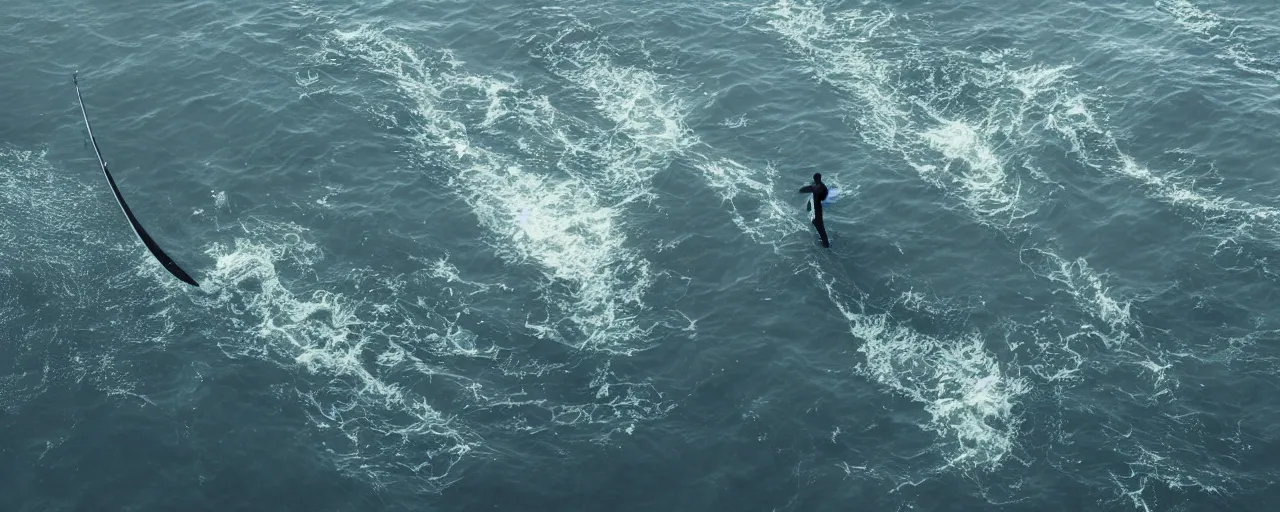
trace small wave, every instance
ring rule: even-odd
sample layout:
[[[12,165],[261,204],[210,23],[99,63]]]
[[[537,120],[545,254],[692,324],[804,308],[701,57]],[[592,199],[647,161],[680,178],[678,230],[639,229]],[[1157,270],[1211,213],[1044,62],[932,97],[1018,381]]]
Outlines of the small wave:
[[[980,222],[1006,224],[1034,213],[1035,205],[1022,196],[1020,181],[1008,171],[1006,160],[997,150],[996,142],[1006,125],[1022,123],[1017,119],[1004,119],[1017,113],[997,103],[981,107],[974,112],[945,112],[929,102],[927,95],[945,93],[945,90],[927,90],[925,95],[908,95],[905,86],[895,83],[900,73],[907,71],[879,53],[878,47],[901,45],[902,30],[890,31],[888,27],[895,17],[892,13],[851,11],[830,15],[813,3],[784,0],[760,11],[770,28],[811,65],[817,77],[855,101],[863,129],[860,133],[864,140],[885,151],[901,155],[927,182],[960,199]]]
[[[701,171],[706,182],[719,193],[722,201],[728,204],[732,220],[739,229],[758,243],[776,245],[795,233],[810,229],[795,213],[796,205],[780,199],[776,194],[778,175],[776,168],[771,165],[757,171],[729,158],[714,159],[702,156],[695,161],[694,166]],[[834,177],[829,182],[838,185],[838,178]]]
[[[1051,252],[1035,248],[1023,249],[1021,256],[1021,262],[1042,278],[1058,283],[1064,291],[1072,297],[1080,309],[1089,313],[1111,327],[1112,332],[1122,335],[1125,328],[1133,326],[1135,322],[1130,314],[1130,303],[1118,301],[1110,297],[1102,276],[1090,268],[1087,262],[1082,258],[1067,260]],[[1116,339],[1107,338],[1115,342],[1120,342],[1124,337]]]
[[[851,334],[862,342],[858,350],[865,355],[867,361],[858,368],[865,376],[923,405],[932,418],[925,427],[940,435],[948,455],[946,467],[993,469],[1001,465],[1014,449],[1021,419],[1015,409],[1019,398],[1032,390],[1029,382],[1002,369],[1000,363],[985,347],[985,339],[976,333],[952,339],[941,339],[925,335],[893,322],[888,314],[867,314],[856,311],[841,297],[832,280],[815,265],[811,264],[816,276],[824,284],[831,299],[849,322]]]
[[[499,86],[496,79],[469,74],[445,51],[434,57],[422,55],[412,47],[369,27],[349,31],[337,30],[333,38],[341,47],[331,52],[362,61],[380,75],[389,78],[419,116],[418,134],[413,139],[426,161],[443,163],[457,171],[447,182],[471,206],[482,223],[496,239],[493,247],[511,262],[535,261],[551,283],[568,283],[568,301],[558,303],[569,315],[564,319],[574,326],[573,332],[562,332],[555,324],[531,325],[547,336],[580,348],[630,353],[650,330],[637,324],[636,314],[645,308],[641,299],[651,283],[649,263],[629,250],[618,210],[605,206],[594,188],[575,178],[560,179],[528,170],[513,158],[473,144],[465,124],[450,112],[448,104],[455,95],[472,94],[484,99],[484,112],[491,112],[493,92],[512,85]],[[486,113],[486,119],[496,119],[496,114]]]
[[[595,101],[597,107],[617,128],[619,134],[634,140],[635,152],[644,161],[662,161],[677,157],[689,158],[707,183],[729,207],[730,215],[740,230],[759,243],[772,244],[807,227],[795,215],[795,206],[778,198],[777,170],[773,167],[753,168],[736,160],[715,155],[711,148],[698,148],[702,143],[684,128],[680,98],[652,72],[616,66],[599,50],[603,46],[595,38],[564,35],[582,28],[576,24],[547,47],[552,67]],[[949,464],[968,468],[998,465],[1015,443],[1017,421],[1011,405],[1027,388],[1024,381],[1000,374],[997,362],[973,338],[958,344],[939,340],[923,344],[924,337],[881,316],[850,316],[853,335],[869,341],[864,348],[869,358],[862,371],[874,379],[923,403],[935,419],[928,427],[948,440]],[[889,346],[879,341],[905,335],[919,351],[912,360],[918,379],[897,379],[898,372],[908,371],[893,355],[908,344]],[[820,281],[829,287],[820,270],[814,267]],[[832,299],[845,310],[842,302],[833,294]],[[573,44],[561,44],[560,40],[575,40]]]
[[[1101,431],[1112,441],[1113,451],[1123,457],[1123,467],[1107,471],[1107,480],[1115,485],[1115,501],[1129,504],[1139,510],[1153,510],[1156,503],[1167,497],[1186,496],[1187,491],[1196,490],[1205,495],[1227,496],[1250,487],[1264,487],[1271,479],[1240,470],[1237,458],[1240,450],[1239,439],[1221,438],[1209,440],[1203,431],[1190,431],[1187,426],[1203,428],[1195,418],[1196,414],[1180,417],[1165,413],[1157,413],[1155,426],[1134,424],[1106,425]],[[1227,462],[1219,458],[1225,454],[1206,449],[1205,442],[1225,448],[1230,454]],[[1104,421],[1122,421],[1114,417]]]
[[[756,169],[730,158],[719,156],[713,148],[707,147],[686,123],[690,108],[678,88],[654,71],[616,64],[610,56],[612,48],[588,25],[571,17],[567,27],[540,50],[551,67],[588,96],[598,110],[614,125],[614,129],[596,136],[594,146],[588,150],[584,143],[565,143],[567,147],[589,154],[604,162],[603,167],[611,174],[630,177],[622,182],[647,184],[658,171],[677,159],[688,159],[701,174],[705,183],[717,192],[721,201],[729,205],[730,217],[743,233],[760,243],[775,244],[787,236],[806,229],[794,213],[795,206],[779,200],[776,195],[778,171],[771,165]]]
[[[399,466],[413,468],[411,473],[436,486],[447,485],[451,468],[480,443],[468,427],[401,382],[414,380],[395,377],[399,372],[425,376],[449,373],[414,355],[422,348],[421,339],[443,355],[466,353],[472,333],[454,327],[441,332],[420,323],[403,321],[404,314],[388,315],[397,306],[367,305],[341,294],[320,289],[306,294],[296,294],[281,273],[290,268],[297,273],[311,268],[323,257],[319,248],[304,239],[305,231],[295,225],[262,223],[232,245],[215,244],[206,251],[217,263],[207,274],[209,295],[192,299],[206,309],[231,312],[232,329],[216,328],[205,333],[231,358],[251,357],[274,362],[284,368],[297,367],[322,378],[312,383],[300,383],[297,393],[309,407],[315,423],[323,429],[337,429],[330,446],[342,467],[381,481],[391,477],[389,468]],[[245,343],[236,331],[252,332],[254,343]],[[450,375],[462,387],[468,379]]]
[[[569,36],[582,29],[576,22],[542,49],[551,68],[588,95],[593,104],[614,126],[610,132],[596,137],[598,141],[596,155],[605,162],[604,169],[613,184],[620,184],[633,191],[638,186],[645,186],[676,157],[698,142],[685,123],[688,108],[677,95],[668,93],[669,88],[654,71],[616,64],[607,52],[608,46],[602,41],[591,39],[568,43],[576,38]]]
[[[409,274],[390,275],[367,267],[334,274],[335,266],[325,261],[325,250],[309,240],[309,231],[297,224],[256,219],[239,224],[244,233],[228,244],[215,243],[205,250],[216,263],[207,273],[206,295],[191,298],[197,307],[225,320],[207,327],[202,333],[232,359],[251,358],[302,372],[292,387],[324,448],[340,470],[380,487],[407,485],[434,493],[454,483],[471,462],[503,450],[484,441],[493,432],[532,434],[569,428],[584,430],[602,440],[615,433],[630,433],[643,423],[666,415],[674,406],[643,380],[624,380],[604,366],[591,379],[589,392],[573,387],[573,379],[564,379],[567,364],[532,359],[500,325],[501,319],[477,317],[471,303],[495,292],[511,292],[511,286],[469,278],[446,256],[411,258],[422,266]]]
[[[1280,80],[1280,62],[1274,57],[1256,57],[1255,52],[1255,43],[1268,40],[1270,36],[1261,34],[1259,29],[1234,20],[1222,17],[1187,0],[1156,0],[1155,5],[1157,10],[1170,16],[1177,25],[1186,30],[1197,35],[1204,43],[1217,46],[1221,52],[1216,57],[1230,62],[1237,68],[1243,71]]]
[[[101,235],[105,233],[120,233],[119,228],[127,225],[122,217],[94,214],[108,212],[107,207],[114,207],[109,190],[87,180],[92,174],[72,174],[54,169],[48,161],[46,152],[26,151],[0,147],[0,249],[0,259],[8,269],[31,269],[39,274],[42,280],[61,282],[63,286],[77,286],[82,280],[70,278],[78,273],[77,269],[94,268],[100,271],[104,253],[114,255],[114,265],[121,265],[131,257],[140,261],[149,256],[140,244],[128,244],[129,238]],[[92,301],[99,295],[93,291],[95,285],[67,294],[74,300]],[[87,179],[74,179],[70,176],[81,176]]]
[[[1037,64],[1021,67],[1003,64],[988,72],[992,82],[1025,92],[1033,109],[1044,114],[1044,126],[1068,143],[1079,162],[1089,167],[1136,184],[1144,190],[1147,196],[1163,203],[1188,220],[1209,228],[1221,243],[1229,243],[1240,237],[1269,241],[1280,234],[1280,209],[1216,194],[1212,190],[1198,187],[1192,180],[1181,178],[1175,173],[1152,170],[1121,149],[1121,143],[1106,124],[1105,114],[1093,105],[1098,101],[1082,91],[1071,75],[1073,67],[1066,65],[1048,67]],[[1037,88],[1027,92],[1027,82],[1039,83]]]
[[[911,41],[911,33],[903,28],[881,35],[895,18],[892,13],[851,11],[828,15],[819,4],[783,0],[757,11],[766,17],[767,25],[810,65],[818,78],[858,102],[858,114],[866,118],[862,137],[882,149],[901,156],[927,182],[957,198],[974,219],[1004,234],[1031,230],[1023,220],[1037,212],[1037,194],[1026,194],[1026,183],[1009,169],[1010,156],[1002,156],[1001,145],[1028,136],[1037,121],[1028,115],[1036,101],[1054,88],[1055,68],[1034,68],[1010,74],[1002,71],[1000,52],[986,52],[973,56],[938,51],[944,57],[932,57],[916,45],[902,48],[902,41]],[[1106,324],[1127,323],[1127,305],[1107,294],[1104,286],[1102,293],[1082,295],[1071,288],[1073,297],[1097,297],[1098,304],[1086,304],[1084,309]],[[896,62],[879,54],[895,47],[912,58]],[[1085,269],[1089,266],[1080,258],[1064,258],[1043,246],[1038,251],[1060,261],[1079,261]],[[941,72],[928,65],[916,71],[910,62],[930,62],[941,59]],[[1000,79],[1007,79],[1017,93],[1011,96],[1002,95]],[[917,72],[921,77],[913,80],[895,78]],[[1075,281],[1051,279],[1068,287]]]
[[[872,342],[864,345],[869,363],[862,369],[873,378],[924,403],[935,421],[928,427],[957,442],[957,453],[949,463],[966,467],[996,465],[1011,450],[1017,423],[1011,407],[1017,396],[1027,391],[1025,381],[999,376],[996,362],[971,340],[963,345],[917,343],[924,337],[905,328],[886,323],[885,317],[852,317],[854,335]],[[652,73],[618,69],[602,63],[603,57],[577,50],[573,54],[574,80],[582,87],[596,93],[600,108],[628,135],[638,135],[649,155],[685,154],[693,159],[705,182],[719,193],[721,200],[728,203],[735,225],[759,243],[774,243],[806,227],[795,215],[795,205],[780,200],[776,193],[777,170],[771,166],[756,170],[734,160],[685,149],[701,144],[690,134],[684,136],[680,120],[663,107],[677,103],[675,98],[660,95],[666,88],[655,81]],[[911,346],[921,350],[916,362],[925,365],[919,369],[926,374],[918,383],[890,379],[903,369],[890,355],[901,352],[905,344],[891,347],[875,344],[889,332],[910,337]],[[649,122],[634,122],[636,117]]]
[[[119,294],[141,275],[149,286],[164,287],[175,282],[155,261],[130,230],[102,180],[102,173],[86,154],[84,173],[55,167],[44,150],[24,150],[0,143],[0,294],[0,336],[5,336],[7,351],[0,351],[9,364],[0,369],[0,408],[15,409],[54,387],[86,384],[109,396],[128,396],[150,401],[138,391],[143,381],[135,371],[130,353],[135,344],[166,345],[176,329],[166,305],[154,303],[145,298],[149,294]],[[86,334],[106,331],[113,334],[94,343],[75,343]],[[128,323],[101,314],[105,311],[131,311]]]

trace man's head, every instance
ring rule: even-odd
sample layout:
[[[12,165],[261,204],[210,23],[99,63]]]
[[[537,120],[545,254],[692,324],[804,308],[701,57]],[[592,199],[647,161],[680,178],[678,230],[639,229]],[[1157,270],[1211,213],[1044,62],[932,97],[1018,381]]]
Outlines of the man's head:
[[[816,173],[813,175],[813,179],[815,183],[820,183],[822,175],[820,173]]]

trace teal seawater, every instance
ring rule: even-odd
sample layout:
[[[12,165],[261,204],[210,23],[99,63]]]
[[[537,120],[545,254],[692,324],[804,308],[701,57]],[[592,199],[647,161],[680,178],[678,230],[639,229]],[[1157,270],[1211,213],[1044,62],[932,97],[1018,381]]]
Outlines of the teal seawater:
[[[1172,0],[1133,3],[783,0],[702,2],[333,1],[17,2],[0,12],[0,393],[0,494],[4,510],[733,510],[1271,510],[1278,472],[1280,253],[1279,159],[1280,17],[1270,3]],[[98,141],[130,206],[162,247],[202,284],[189,288],[167,274],[130,232],[96,165],[70,81],[76,70]],[[797,192],[815,171],[844,191],[825,213],[833,247],[821,248]]]

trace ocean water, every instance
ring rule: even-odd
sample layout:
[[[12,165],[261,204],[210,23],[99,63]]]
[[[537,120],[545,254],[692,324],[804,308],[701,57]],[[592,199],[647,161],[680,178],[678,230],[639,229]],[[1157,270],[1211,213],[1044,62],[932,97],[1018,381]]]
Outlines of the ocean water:
[[[1280,475],[1280,182],[1280,13],[1267,1],[1026,2],[779,0],[696,2],[487,1],[10,1],[0,11],[0,456],[0,510],[615,511],[1261,511],[1274,509]],[[70,80],[76,69],[98,142],[127,201],[151,234],[202,286],[190,288],[166,273],[132,234],[97,167]],[[825,212],[833,247],[822,249],[797,192],[815,171],[844,192]]]

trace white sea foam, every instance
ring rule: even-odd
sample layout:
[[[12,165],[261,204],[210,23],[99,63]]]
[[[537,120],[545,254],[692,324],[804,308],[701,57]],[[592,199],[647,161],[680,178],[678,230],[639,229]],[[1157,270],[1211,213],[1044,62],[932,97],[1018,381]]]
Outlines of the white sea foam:
[[[951,77],[979,87],[982,92],[998,92],[1003,77],[1018,94],[1010,99],[983,94],[975,108],[953,113],[929,100],[933,95],[945,106],[958,87],[895,83],[899,65],[878,55],[876,47],[901,45],[900,40],[910,41],[910,35],[901,29],[881,36],[895,17],[892,13],[852,11],[830,15],[819,5],[805,1],[781,0],[756,12],[764,16],[769,27],[812,67],[815,75],[859,104],[859,115],[865,117],[863,137],[887,152],[900,154],[922,179],[956,197],[977,220],[1003,232],[1030,230],[1021,220],[1036,212],[1035,197],[1023,195],[1023,181],[1010,171],[1009,156],[1004,156],[997,140],[1017,139],[1030,131],[1036,121],[1029,115],[1039,98],[1054,91],[1061,68],[1032,68],[1008,73],[1000,65],[1001,53],[981,54],[979,63],[991,69],[969,66],[956,70]],[[1128,302],[1110,296],[1106,286],[1100,283],[1089,293],[1082,293],[1075,280],[1053,279],[1069,287],[1071,295],[1094,302],[1081,303],[1085,310],[1108,325],[1127,325]],[[1035,249],[1056,261],[1074,261],[1077,268],[1090,268],[1081,258],[1065,258],[1044,247]],[[903,89],[924,86],[924,95],[907,95]],[[907,47],[908,53],[922,51]]]
[[[129,397],[150,405],[150,398],[138,393],[140,379],[134,372],[132,359],[119,354],[137,346],[164,346],[176,329],[168,306],[147,300],[148,294],[122,294],[118,291],[137,289],[136,276],[143,275],[147,287],[187,286],[175,281],[155,260],[133,234],[102,179],[102,174],[88,149],[81,169],[57,169],[48,159],[47,151],[24,150],[0,144],[0,296],[0,335],[12,351],[11,365],[0,370],[0,408],[16,407],[53,387],[78,384],[94,388],[109,396]],[[87,338],[94,343],[76,343]],[[113,315],[121,314],[127,322]]]
[[[653,71],[616,64],[600,41],[590,40],[573,43],[562,43],[563,37],[575,30],[571,28],[545,47],[548,62],[560,75],[586,94],[605,118],[614,124],[613,129],[595,136],[594,153],[606,163],[604,170],[611,184],[632,191],[645,186],[674,159],[699,142],[686,125],[688,107],[663,78]],[[585,149],[585,145],[567,141],[566,146]]]
[[[493,123],[503,114],[504,102],[493,100],[502,90],[516,87],[493,78],[470,74],[447,52],[427,55],[379,30],[364,28],[335,31],[336,54],[361,60],[381,76],[386,77],[409,102],[419,121],[414,142],[426,160],[455,170],[448,183],[471,206],[482,224],[489,230],[495,249],[513,263],[534,262],[552,284],[564,282],[566,298],[547,297],[563,309],[571,329],[563,329],[559,320],[531,325],[544,334],[574,346],[595,350],[629,352],[637,348],[650,329],[637,324],[636,314],[645,309],[642,298],[652,282],[648,263],[627,247],[627,240],[617,208],[609,206],[592,187],[575,177],[561,178],[524,167],[517,159],[473,144],[466,125],[450,111],[467,94],[476,97],[473,106],[483,106],[486,121]]]
[[[1218,58],[1229,62],[1240,70],[1274,79],[1280,81],[1280,66],[1275,57],[1258,57],[1255,53],[1256,43],[1270,39],[1273,35],[1265,34],[1263,30],[1248,23],[1255,20],[1240,20],[1223,17],[1188,0],[1156,0],[1155,5],[1158,10],[1169,15],[1177,26],[1194,34],[1202,41],[1219,49]],[[1257,19],[1255,23],[1267,23]]]
[[[954,450],[947,455],[950,464],[967,468],[998,466],[1013,447],[1019,420],[1013,409],[1018,397],[1027,391],[1026,381],[1003,374],[994,358],[984,350],[978,338],[959,340],[932,340],[881,316],[871,317],[849,314],[854,335],[867,341],[863,347],[869,362],[861,368],[870,377],[923,403],[935,419],[926,427],[938,432]],[[613,67],[604,56],[582,49],[591,45],[579,43],[566,55],[571,63],[567,77],[582,89],[593,92],[602,112],[617,124],[620,132],[638,140],[638,154],[660,158],[676,155],[690,157],[706,182],[729,207],[731,217],[741,231],[761,243],[777,243],[785,236],[807,228],[795,213],[796,205],[778,199],[777,171],[772,165],[757,170],[731,159],[711,155],[710,150],[699,150],[700,142],[679,128],[684,121],[665,106],[681,104],[652,73]],[[900,380],[903,362],[895,357],[917,350],[916,357],[907,356],[920,378]],[[840,307],[846,309],[816,266],[812,269]]]
[[[1030,383],[1019,376],[1010,374],[986,347],[983,336],[973,333],[952,338],[940,338],[927,336],[897,323],[886,314],[864,314],[855,309],[856,302],[846,298],[838,291],[839,283],[831,279],[815,264],[810,263],[814,273],[825,286],[829,296],[848,321],[851,334],[861,342],[858,349],[867,359],[858,369],[863,375],[924,406],[932,418],[924,427],[938,434],[948,466],[964,469],[992,469],[1001,465],[1015,448],[1021,417],[1015,409],[1021,397],[1031,389]]]
[[[898,154],[929,183],[955,197],[975,219],[1003,233],[1032,230],[1023,220],[1037,211],[1039,195],[1027,194],[1026,177],[1036,189],[1056,186],[1028,162],[1025,178],[1016,174],[1010,160],[1021,159],[1017,148],[1039,137],[1040,125],[1092,118],[1080,105],[1070,105],[1058,119],[1041,117],[1041,104],[1065,96],[1057,80],[1066,66],[1008,69],[1000,51],[960,59],[949,54],[941,83],[899,81],[913,61],[881,57],[884,48],[893,48],[929,61],[924,49],[910,47],[911,34],[899,29],[883,34],[896,18],[892,13],[854,11],[831,15],[815,3],[781,0],[757,11],[797,55],[810,65],[817,79],[843,93],[859,113],[863,139],[890,154]],[[849,319],[867,357],[866,375],[926,405],[933,417],[930,425],[952,449],[951,463],[974,466],[998,465],[1014,448],[1020,421],[1012,407],[1031,388],[1029,383],[1003,369],[978,335],[940,341],[892,324],[887,317],[855,313],[833,293],[833,297]],[[1026,266],[1072,298],[1075,306],[1111,332],[1103,336],[1110,342],[1126,340],[1125,329],[1135,326],[1128,301],[1115,297],[1104,275],[1082,258],[1068,258],[1047,247],[1031,247],[1023,250]],[[1071,378],[1080,367],[1080,358],[1063,340],[1064,347],[1052,352],[1073,354],[1075,368],[1037,369],[1052,381]]]
[[[922,179],[955,196],[983,223],[1007,223],[1034,213],[1034,205],[1022,198],[1020,182],[1007,168],[1006,157],[1001,156],[993,140],[1010,121],[1004,118],[1017,113],[1001,104],[987,105],[975,120],[972,113],[949,113],[929,103],[926,98],[907,96],[896,81],[898,65],[878,54],[877,48],[890,39],[877,33],[886,30],[894,17],[892,13],[851,11],[830,15],[814,3],[783,0],[758,10],[772,30],[782,37],[789,47],[804,58],[820,80],[842,92],[857,105],[864,139],[882,150],[899,154],[920,173]]]
[[[773,165],[756,170],[731,159],[699,157],[694,162],[694,166],[701,171],[707,184],[719,192],[721,201],[727,205],[732,219],[741,231],[759,243],[776,245],[792,234],[810,229],[796,213],[797,205],[795,201],[790,202],[780,199],[774,191],[778,189],[778,171]],[[832,177],[828,182],[838,186],[839,177]]]
[[[1151,198],[1169,206],[1177,213],[1196,223],[1204,225],[1220,241],[1226,243],[1241,237],[1269,240],[1280,234],[1280,209],[1221,195],[1195,185],[1194,181],[1179,176],[1177,172],[1153,170],[1125,152],[1110,127],[1106,126],[1105,114],[1096,107],[1097,100],[1082,90],[1072,77],[1073,67],[1068,65],[1046,66],[1034,64],[1019,67],[999,60],[998,65],[983,71],[986,79],[997,86],[1019,91],[1024,95],[1028,111],[1043,115],[1043,126],[1067,141],[1080,162],[1116,178],[1135,183]],[[1027,136],[1043,136],[1042,131]]]
[[[925,404],[935,420],[927,427],[937,431],[957,448],[949,457],[949,463],[966,467],[998,465],[1011,448],[1016,436],[1017,417],[1012,408],[1018,396],[1026,391],[1025,381],[1002,375],[995,360],[972,338],[953,345],[948,341],[920,342],[926,338],[883,317],[850,316],[855,336],[870,341],[863,346],[869,361],[862,369],[872,378]],[[777,170],[771,166],[756,170],[729,158],[715,157],[696,149],[700,142],[680,128],[682,121],[668,105],[681,104],[652,73],[613,67],[604,56],[584,50],[588,45],[580,43],[567,53],[572,64],[566,76],[581,88],[593,93],[606,117],[617,123],[620,132],[637,140],[640,155],[660,158],[681,155],[691,157],[706,183],[720,194],[734,221],[745,234],[762,243],[776,243],[789,234],[807,228],[795,213],[796,205],[783,202],[777,196]],[[901,366],[892,354],[903,354],[906,346],[921,350],[913,360],[922,377],[919,381],[904,381],[897,378]],[[895,336],[908,341],[891,347],[881,341]]]
[[[485,351],[492,358],[493,347],[477,347],[474,334],[449,322],[431,309],[370,301],[329,291],[309,278],[309,271],[323,260],[323,250],[307,240],[308,231],[294,224],[263,222],[245,224],[246,234],[230,245],[214,244],[205,251],[216,263],[206,274],[205,295],[193,297],[196,304],[227,318],[231,325],[210,326],[204,334],[232,358],[250,357],[301,370],[318,378],[298,381],[296,391],[318,427],[336,431],[328,447],[342,468],[378,482],[405,475],[393,468],[411,468],[407,475],[439,487],[450,483],[450,469],[481,442],[470,428],[434,403],[438,400],[407,384],[430,375],[457,387],[466,387],[471,381],[436,363],[435,358],[474,357]],[[399,278],[380,278],[381,289],[396,290],[405,286]]]
[[[1051,252],[1034,248],[1022,250],[1021,259],[1024,264],[1039,276],[1059,284],[1061,290],[1072,297],[1079,308],[1108,325],[1114,333],[1122,334],[1125,328],[1136,324],[1130,314],[1130,303],[1114,300],[1108,293],[1109,289],[1104,282],[1103,276],[1093,270],[1083,258],[1067,260]],[[1121,341],[1125,338],[1121,337],[1108,340]]]
[[[579,37],[578,32],[595,33],[590,27],[575,19],[540,50],[551,67],[584,94],[613,126],[610,130],[595,134],[587,141],[569,139],[563,129],[556,134],[575,154],[587,154],[604,163],[610,186],[622,183],[647,185],[654,175],[676,159],[688,160],[728,208],[730,217],[743,233],[760,243],[775,244],[788,235],[803,231],[806,226],[795,213],[796,204],[779,200],[776,195],[778,172],[773,165],[754,167],[718,154],[685,125],[690,108],[680,87],[673,85],[674,79],[649,70],[617,64],[610,54],[611,47],[597,37]],[[636,197],[635,190],[629,190],[630,197]]]

